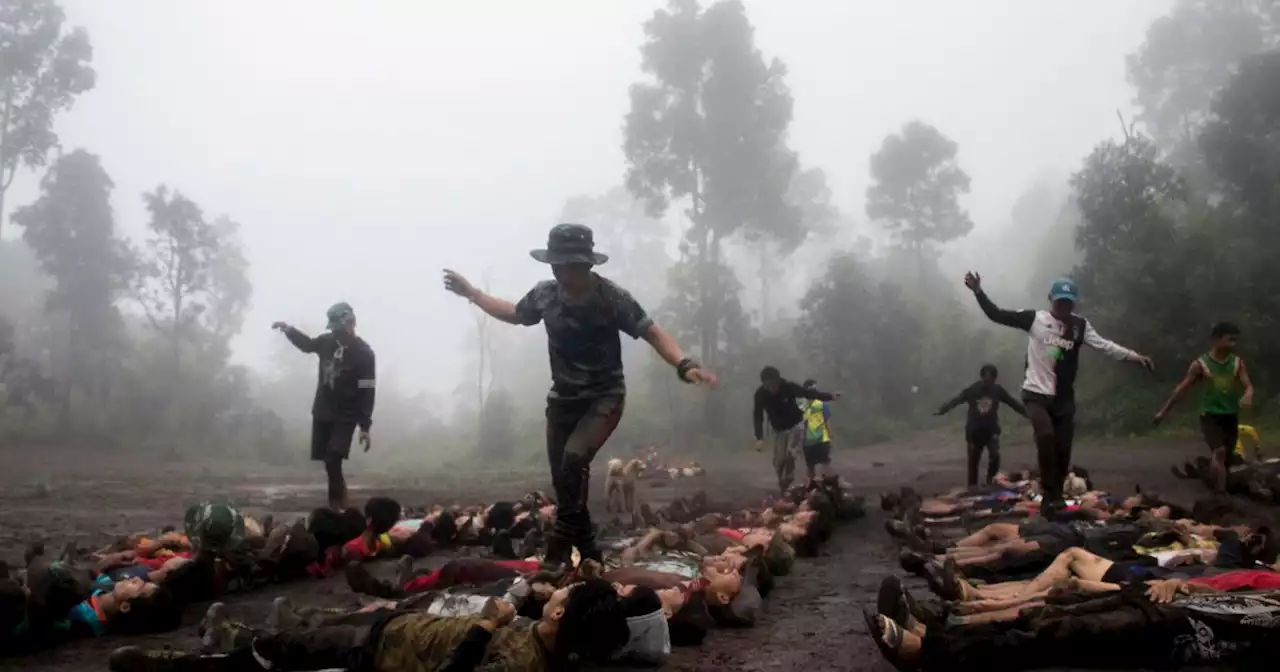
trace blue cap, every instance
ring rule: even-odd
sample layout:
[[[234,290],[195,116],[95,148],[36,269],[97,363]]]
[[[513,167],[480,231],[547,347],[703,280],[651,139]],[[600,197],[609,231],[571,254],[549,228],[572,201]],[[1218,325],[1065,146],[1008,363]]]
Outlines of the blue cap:
[[[1061,278],[1056,280],[1052,283],[1049,295],[1050,300],[1054,301],[1061,300],[1068,300],[1072,302],[1078,302],[1078,289],[1076,283],[1072,280],[1068,278]]]

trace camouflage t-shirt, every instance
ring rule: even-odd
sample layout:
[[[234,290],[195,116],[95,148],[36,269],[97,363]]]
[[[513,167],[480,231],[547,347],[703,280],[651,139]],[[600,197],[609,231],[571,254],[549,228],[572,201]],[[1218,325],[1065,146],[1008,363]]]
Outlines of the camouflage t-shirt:
[[[639,339],[654,322],[630,293],[605,278],[595,275],[595,289],[583,298],[570,301],[563,296],[556,281],[544,281],[535,286],[516,306],[516,313],[523,324],[531,326],[543,321],[548,337],[548,345],[553,385],[548,398],[570,400],[625,394],[625,386],[619,332]]]
[[[396,618],[385,626],[376,648],[375,664],[376,670],[404,672],[434,672],[442,668],[480,619],[434,616],[423,613],[411,613]],[[514,624],[494,631],[481,664],[476,669],[482,672],[546,672],[550,666],[548,652],[534,630],[533,624]]]

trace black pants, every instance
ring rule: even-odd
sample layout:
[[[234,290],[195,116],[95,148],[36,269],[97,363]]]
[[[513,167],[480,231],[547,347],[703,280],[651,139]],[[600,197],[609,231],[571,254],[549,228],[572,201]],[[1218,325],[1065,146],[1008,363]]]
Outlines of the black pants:
[[[1049,607],[1024,611],[1024,615],[1015,621],[928,629],[921,652],[920,667],[924,670],[945,670],[968,669],[994,672],[1042,667],[1073,667],[1119,669],[1164,668],[1171,662],[1181,612],[1175,608],[1152,605],[1143,598],[1114,596],[1063,607]]]
[[[992,482],[1000,467],[1000,451],[999,428],[976,428],[966,431],[967,449],[967,484],[972,487],[977,485],[978,468],[983,450],[986,449],[988,456],[988,465],[986,477],[987,485]]]
[[[557,515],[546,556],[548,562],[562,563],[569,561],[574,546],[582,558],[600,560],[588,509],[590,469],[592,460],[617,426],[626,403],[621,395],[579,400],[549,400],[546,413],[546,435],[548,460],[557,501]]]
[[[1052,514],[1051,509],[1059,507],[1063,504],[1063,484],[1070,467],[1074,433],[1074,417],[1075,407],[1073,401],[1027,393],[1024,397],[1024,403],[1034,431],[1043,497],[1042,512]]]
[[[347,490],[343,469],[343,463],[349,456],[352,441],[356,427],[355,423],[337,421],[333,422],[313,420],[311,444],[311,460],[323,461],[328,481],[328,496],[330,504],[340,502],[345,503]]]
[[[1199,420],[1203,436],[1211,452],[1216,454],[1219,450],[1224,451],[1227,466],[1232,466],[1239,463],[1240,459],[1235,454],[1234,450],[1239,438],[1239,427],[1238,414],[1213,414],[1205,413],[1200,416]]]

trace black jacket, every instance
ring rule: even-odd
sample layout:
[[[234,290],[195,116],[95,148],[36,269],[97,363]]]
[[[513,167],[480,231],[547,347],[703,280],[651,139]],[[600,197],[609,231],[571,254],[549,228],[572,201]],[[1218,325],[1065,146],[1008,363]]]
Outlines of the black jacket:
[[[324,422],[352,422],[367,431],[371,425],[376,393],[376,369],[374,352],[368,344],[358,337],[350,345],[342,346],[331,332],[312,338],[291,327],[285,332],[289,341],[304,353],[317,353],[319,360],[317,388],[312,410],[313,419]]]

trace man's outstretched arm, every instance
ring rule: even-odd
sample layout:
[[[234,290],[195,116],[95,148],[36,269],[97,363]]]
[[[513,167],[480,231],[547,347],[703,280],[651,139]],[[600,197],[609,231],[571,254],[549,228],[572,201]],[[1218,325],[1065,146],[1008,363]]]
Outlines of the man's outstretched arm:
[[[999,308],[988,298],[982,288],[980,275],[969,271],[964,278],[964,283],[974,294],[981,309],[990,320],[998,324],[1027,331],[1031,330],[1035,317],[1035,311],[1029,310],[1012,311]]]
[[[532,324],[522,319],[516,305],[506,300],[491,296],[475,287],[461,275],[454,271],[445,269],[444,274],[444,280],[446,289],[470,301],[494,319],[513,325]]]
[[[686,382],[714,386],[716,382],[716,377],[712,372],[704,370],[699,363],[686,356],[678,343],[671,335],[655,323],[650,322],[643,330],[642,336],[662,359],[675,368],[680,378]]]
[[[1153,417],[1153,422],[1158,425],[1166,417],[1168,413],[1196,383],[1202,374],[1202,368],[1198,361],[1193,360],[1184,378],[1174,389],[1165,403]]]
[[[282,332],[290,342],[299,350],[304,353],[315,353],[317,350],[316,341],[302,332],[284,322],[277,322],[273,324],[273,328]]]
[[[1149,369],[1154,369],[1151,359],[1135,351],[1120,345],[1101,336],[1094,328],[1091,322],[1085,321],[1084,343],[1089,346],[1117,360],[1136,362]]]

